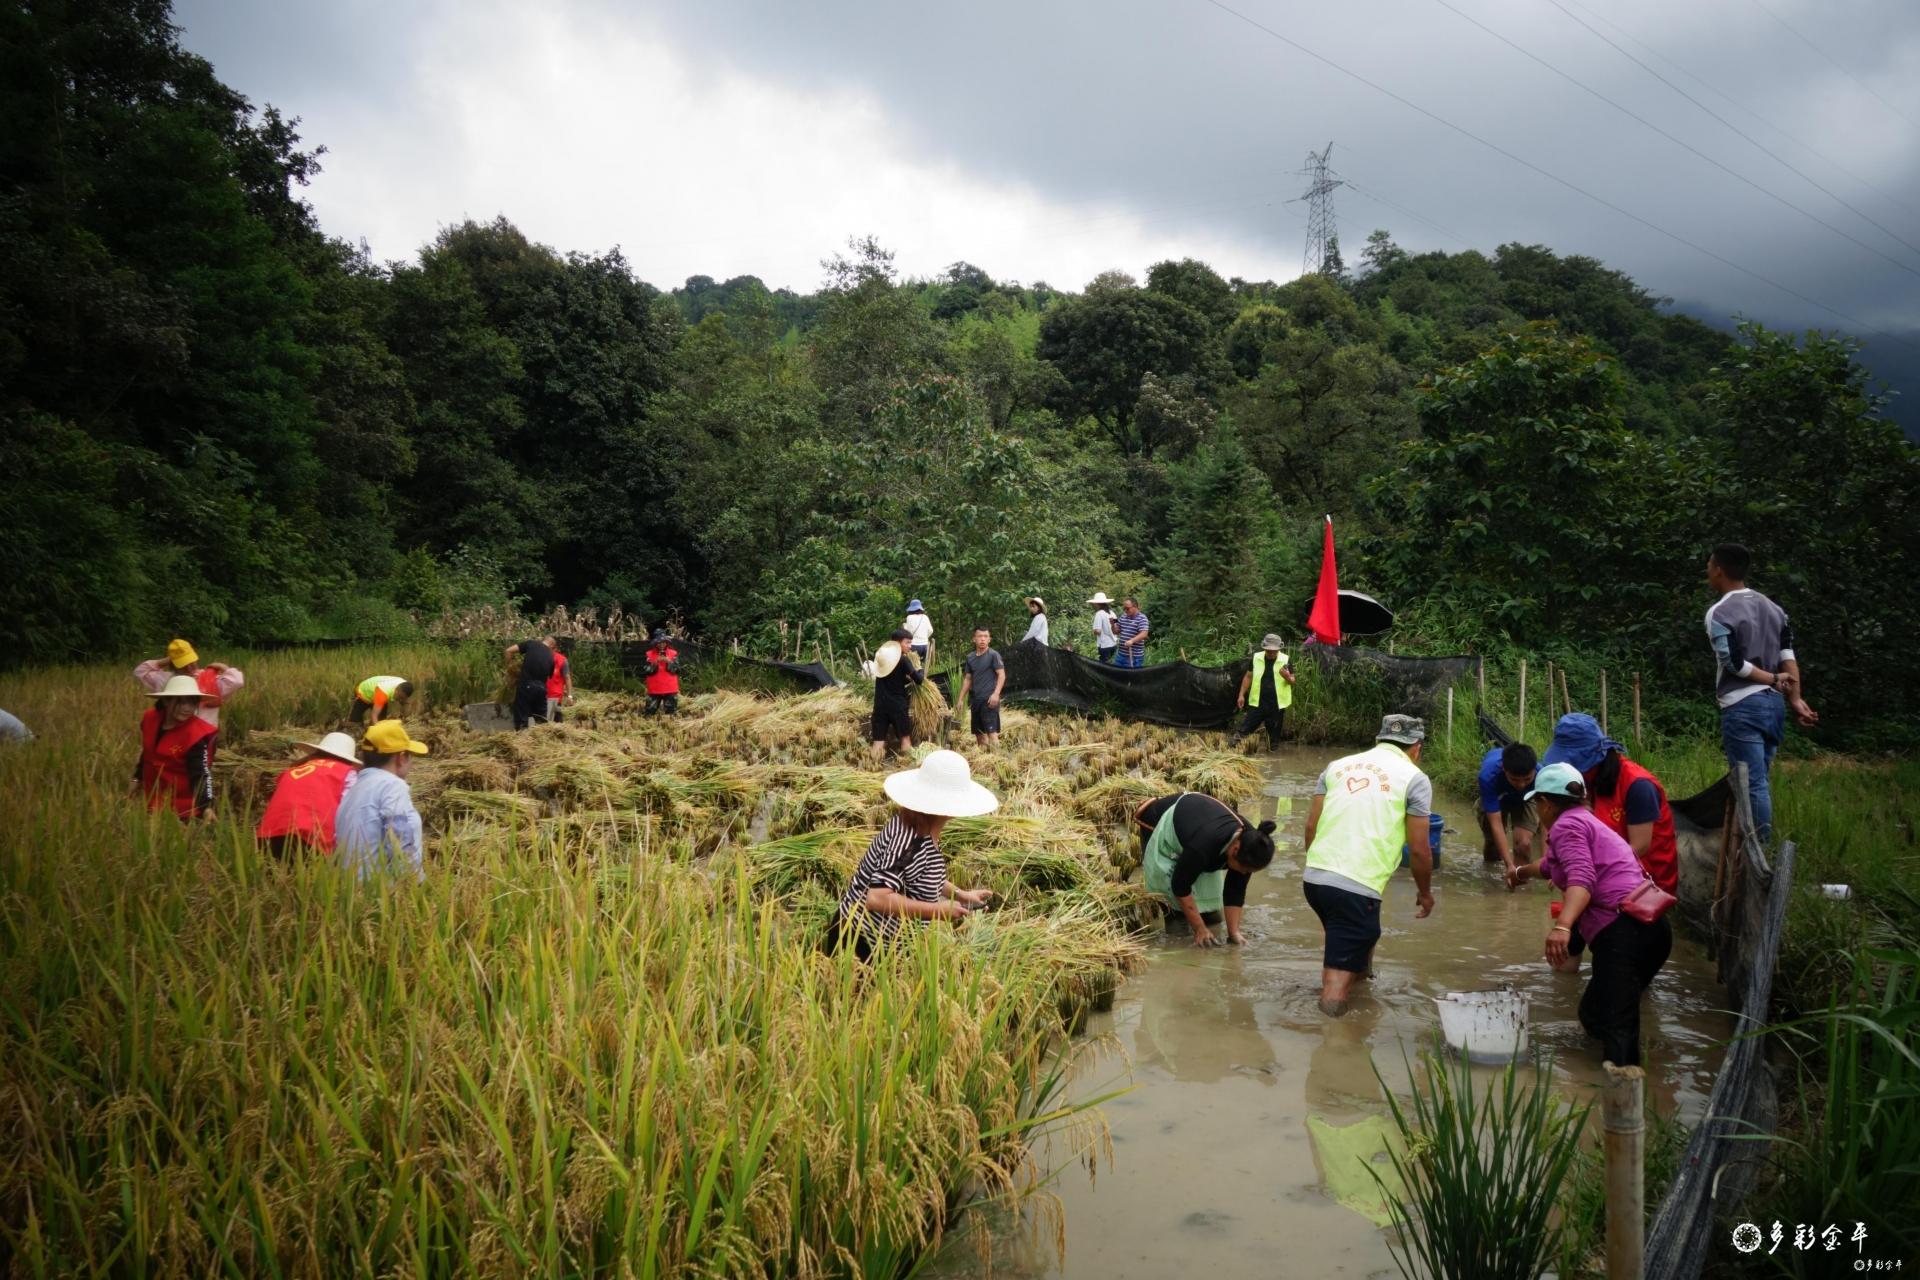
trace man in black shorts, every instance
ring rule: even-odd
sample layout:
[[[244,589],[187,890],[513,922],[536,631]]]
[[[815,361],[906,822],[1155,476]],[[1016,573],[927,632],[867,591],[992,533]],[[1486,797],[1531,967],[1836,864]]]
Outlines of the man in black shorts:
[[[871,748],[873,760],[884,759],[888,736],[898,736],[903,754],[912,749],[911,686],[925,681],[925,674],[915,663],[909,651],[912,634],[904,629],[896,629],[887,643],[881,645],[874,658],[875,689],[871,729]]]
[[[554,673],[555,661],[553,650],[542,640],[530,640],[508,646],[505,651],[506,658],[521,655],[521,669],[512,708],[515,730],[523,730],[535,719],[545,724],[547,718],[547,682]]]
[[[1000,732],[1000,696],[1006,679],[1002,656],[990,646],[991,636],[989,627],[977,626],[973,634],[973,650],[963,660],[963,676],[959,700],[967,705],[976,745],[983,747],[997,746]]]

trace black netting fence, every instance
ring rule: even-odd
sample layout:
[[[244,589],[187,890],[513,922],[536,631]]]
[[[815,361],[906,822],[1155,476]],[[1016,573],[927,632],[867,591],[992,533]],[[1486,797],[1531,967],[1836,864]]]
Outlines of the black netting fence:
[[[1003,696],[1009,700],[1049,703],[1088,713],[1111,715],[1189,729],[1225,729],[1233,722],[1239,682],[1250,668],[1250,657],[1219,667],[1202,667],[1183,661],[1139,668],[1124,668],[1029,640],[1002,652],[1008,678]],[[1411,657],[1346,646],[1310,645],[1291,657],[1295,667],[1312,661],[1324,675],[1340,679],[1364,679],[1381,687],[1377,698],[1384,707],[1420,711],[1430,709],[1438,691],[1473,674],[1479,660],[1473,656]]]
[[[679,651],[683,687],[690,692],[722,688],[775,692],[812,692],[841,683],[823,664],[776,661],[754,658],[720,647],[711,647],[688,641],[676,640],[670,643]],[[641,677],[650,643],[636,641],[607,645],[616,655],[621,672],[636,678]]]

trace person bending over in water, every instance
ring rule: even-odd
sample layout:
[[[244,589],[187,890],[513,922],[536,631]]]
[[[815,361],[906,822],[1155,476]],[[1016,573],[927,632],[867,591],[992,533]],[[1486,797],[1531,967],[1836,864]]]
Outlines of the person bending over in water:
[[[1325,935],[1320,1009],[1334,1018],[1346,1013],[1353,980],[1370,972],[1372,952],[1381,934],[1380,916],[1383,890],[1401,861],[1402,844],[1407,847],[1416,891],[1416,920],[1425,918],[1432,912],[1430,827],[1432,784],[1418,766],[1425,731],[1423,720],[1405,715],[1384,716],[1373,749],[1334,761],[1320,777],[1306,827],[1307,856],[1303,884],[1306,899],[1321,921]]]
[[[1143,803],[1134,815],[1145,849],[1143,874],[1147,888],[1180,911],[1192,928],[1195,946],[1207,948],[1218,944],[1207,917],[1224,915],[1229,944],[1242,944],[1241,920],[1250,874],[1269,866],[1274,855],[1273,821],[1254,825],[1220,800],[1202,793],[1179,793]]]
[[[1547,854],[1537,862],[1518,867],[1517,879],[1545,878],[1564,891],[1564,906],[1546,936],[1544,952],[1551,965],[1564,971],[1583,943],[1592,951],[1592,975],[1577,1010],[1583,1027],[1601,1041],[1605,1060],[1617,1066],[1640,1066],[1640,1000],[1672,952],[1671,926],[1664,917],[1646,923],[1621,910],[1621,904],[1650,877],[1630,846],[1588,807],[1586,784],[1572,764],[1558,762],[1541,767],[1529,796],[1549,837]]]

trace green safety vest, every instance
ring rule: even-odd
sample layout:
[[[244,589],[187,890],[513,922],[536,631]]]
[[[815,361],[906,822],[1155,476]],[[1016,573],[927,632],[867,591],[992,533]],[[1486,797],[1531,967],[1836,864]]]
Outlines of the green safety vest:
[[[360,682],[356,689],[356,695],[359,700],[370,705],[375,704],[375,693],[379,692],[384,694],[383,702],[391,702],[398,687],[408,681],[403,677],[389,675],[370,677]]]
[[[1273,663],[1277,707],[1282,710],[1290,708],[1293,698],[1293,688],[1281,674],[1288,661],[1286,653],[1279,653]],[[1247,703],[1250,708],[1260,706],[1262,683],[1265,676],[1264,668],[1267,662],[1266,653],[1262,650],[1254,655],[1252,662],[1251,680]]]
[[[1412,780],[1423,775],[1417,765],[1394,743],[1377,743],[1373,749],[1334,761],[1325,772],[1327,789],[1313,844],[1307,852],[1306,867],[1332,872],[1381,892],[1401,863],[1401,849],[1406,840],[1407,789]]]

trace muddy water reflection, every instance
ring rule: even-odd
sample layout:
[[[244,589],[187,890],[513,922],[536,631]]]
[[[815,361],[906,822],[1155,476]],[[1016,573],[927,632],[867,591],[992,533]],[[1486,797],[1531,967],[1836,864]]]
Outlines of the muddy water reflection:
[[[1554,975],[1540,957],[1551,887],[1535,883],[1514,894],[1482,866],[1467,799],[1442,796],[1447,831],[1432,917],[1416,922],[1410,881],[1402,874],[1389,886],[1374,979],[1357,987],[1354,1009],[1338,1022],[1318,1012],[1319,929],[1301,894],[1302,830],[1315,779],[1334,752],[1300,749],[1276,755],[1260,813],[1281,823],[1276,863],[1253,881],[1246,906],[1246,947],[1196,951],[1187,939],[1170,937],[1155,947],[1148,970],[1123,986],[1113,1010],[1088,1028],[1103,1050],[1087,1053],[1074,1082],[1082,1096],[1133,1083],[1135,1088],[1103,1108],[1112,1128],[1113,1163],[1100,1162],[1095,1178],[1057,1149],[1042,1155],[1065,1163],[1053,1184],[1064,1206],[1064,1264],[1048,1239],[1042,1246],[982,1214],[993,1235],[994,1272],[1014,1276],[1163,1277],[1200,1265],[1211,1275],[1396,1276],[1381,1227],[1381,1204],[1361,1164],[1386,1141],[1385,1095],[1374,1065],[1397,1092],[1407,1088],[1404,1061],[1438,1025],[1432,998],[1443,991],[1511,985],[1530,997],[1533,1043],[1556,1052],[1555,1078],[1571,1096],[1586,1100],[1601,1074],[1596,1050],[1579,1029],[1575,1010],[1585,977]],[[1697,946],[1679,941],[1642,1014],[1652,1105],[1664,1114],[1698,1119],[1729,1027],[1711,965]],[[963,1232],[933,1269],[944,1277],[976,1273],[979,1241]]]

